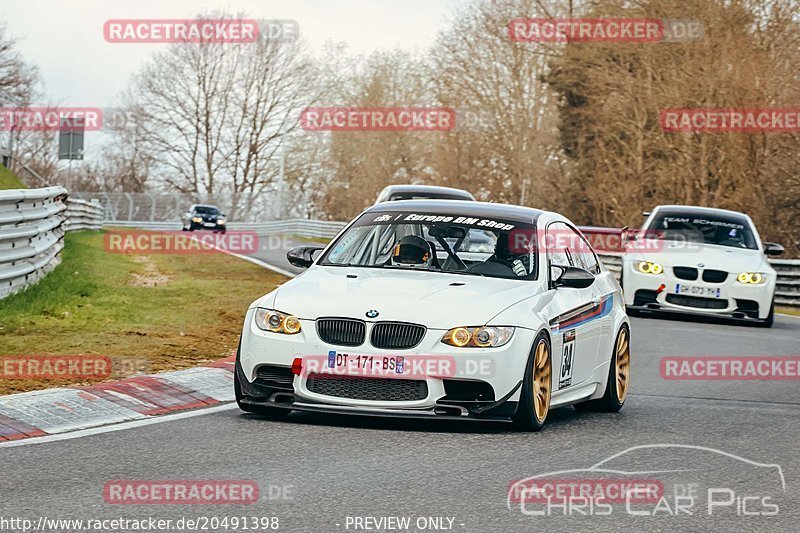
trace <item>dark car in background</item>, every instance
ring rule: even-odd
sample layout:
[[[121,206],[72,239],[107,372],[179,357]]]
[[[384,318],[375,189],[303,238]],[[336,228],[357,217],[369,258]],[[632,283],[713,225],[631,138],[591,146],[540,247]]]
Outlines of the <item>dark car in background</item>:
[[[379,194],[376,200],[376,204],[389,201],[420,199],[464,200],[469,201],[475,201],[476,199],[472,194],[465,190],[441,186],[419,185],[410,185],[391,185],[384,188]]]
[[[182,216],[182,231],[209,230],[222,233],[226,233],[226,223],[225,216],[216,206],[210,205],[195,204],[191,206],[189,210]]]

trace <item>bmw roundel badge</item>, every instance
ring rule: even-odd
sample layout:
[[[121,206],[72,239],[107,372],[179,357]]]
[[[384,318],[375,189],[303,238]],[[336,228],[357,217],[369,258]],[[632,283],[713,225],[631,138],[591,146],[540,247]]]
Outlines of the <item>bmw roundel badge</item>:
[[[379,312],[378,311],[373,309],[374,310],[368,310],[366,313],[366,317],[370,318],[374,318],[378,316],[379,314]]]

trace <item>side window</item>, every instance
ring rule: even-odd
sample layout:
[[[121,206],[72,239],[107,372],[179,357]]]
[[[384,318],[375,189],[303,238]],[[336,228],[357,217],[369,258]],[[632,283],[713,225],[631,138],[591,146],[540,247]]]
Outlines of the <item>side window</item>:
[[[548,260],[550,265],[574,266],[569,252],[567,234],[572,231],[566,224],[559,222],[548,225],[546,233],[546,248]],[[551,266],[550,269],[550,280],[556,279],[560,274],[560,270]]]
[[[574,234],[572,241],[571,255],[575,261],[576,265],[594,274],[598,274],[600,271],[598,262],[594,253],[591,248],[581,235],[577,233],[574,229],[570,228],[570,229]]]
[[[593,251],[584,238],[573,228],[562,222],[556,222],[549,226],[547,232],[547,246],[551,264],[570,265],[585,269],[593,274],[598,274],[600,270],[597,259]],[[557,268],[555,273],[551,273],[551,278],[558,275]]]

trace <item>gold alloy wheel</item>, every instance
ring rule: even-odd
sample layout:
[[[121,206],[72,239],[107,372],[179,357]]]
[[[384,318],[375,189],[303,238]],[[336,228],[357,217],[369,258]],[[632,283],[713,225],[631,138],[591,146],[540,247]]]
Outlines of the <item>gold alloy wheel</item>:
[[[547,415],[550,403],[551,385],[551,365],[548,348],[544,339],[541,339],[537,345],[534,356],[533,375],[533,391],[534,413],[538,422],[543,423]]]
[[[616,387],[617,397],[620,403],[624,402],[628,389],[630,373],[630,348],[627,330],[623,328],[619,333],[616,348]]]

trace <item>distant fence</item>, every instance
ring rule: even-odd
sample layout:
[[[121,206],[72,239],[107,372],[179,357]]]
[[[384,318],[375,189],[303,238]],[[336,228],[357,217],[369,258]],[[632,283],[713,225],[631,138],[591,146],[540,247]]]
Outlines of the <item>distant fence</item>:
[[[99,202],[95,201],[90,202],[71,198],[66,199],[66,216],[65,231],[82,230],[100,230],[103,226],[103,208]]]
[[[312,220],[306,219],[291,219],[280,221],[230,223],[226,226],[229,230],[250,231],[266,234],[291,234],[315,238],[333,238],[347,223],[341,222]],[[140,229],[161,230],[181,230],[181,222],[155,222],[133,221],[106,221],[102,224],[106,227],[128,227]]]
[[[0,299],[35,283],[56,267],[61,261],[60,253],[63,248],[64,223],[67,209],[65,202],[67,191],[61,187],[48,187],[39,189],[6,190],[0,192]]]
[[[232,230],[242,230],[253,231],[264,234],[291,234],[308,237],[319,238],[332,238],[347,224],[343,222],[325,221],[302,219],[254,223],[229,223],[228,228]],[[773,259],[769,261],[778,273],[775,301],[780,306],[800,308],[800,260]],[[178,222],[109,221],[105,221],[104,226],[109,227],[127,227],[156,230],[180,230],[182,225]],[[622,264],[621,253],[597,253],[601,260],[612,273],[619,279]],[[591,238],[591,233],[608,235],[620,231],[619,229],[586,227],[581,229]]]
[[[228,194],[187,194],[174,192],[166,193],[150,192],[142,193],[70,191],[70,197],[87,201],[98,201],[104,208],[104,221],[174,222],[187,211],[192,204],[209,204],[217,206],[223,213],[237,220],[252,221],[281,219],[280,213],[290,213],[288,205],[284,205],[285,211],[279,208],[281,204],[278,200],[280,194],[275,191],[266,191],[262,193],[243,193],[235,198]]]

